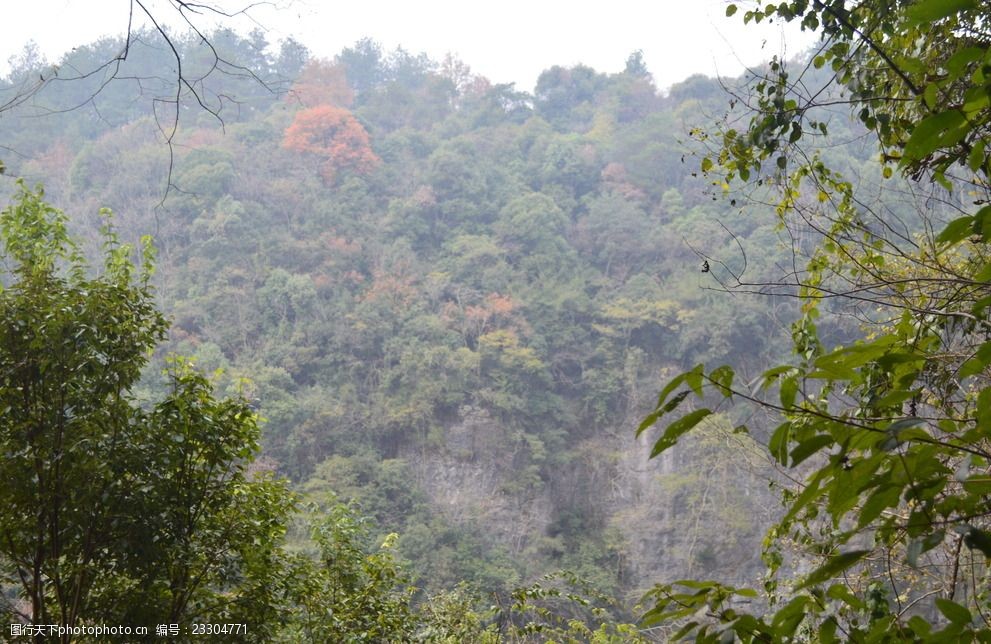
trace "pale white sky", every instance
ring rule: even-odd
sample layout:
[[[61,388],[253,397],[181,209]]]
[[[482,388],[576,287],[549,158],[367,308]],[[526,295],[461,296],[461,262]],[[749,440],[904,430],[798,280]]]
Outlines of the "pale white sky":
[[[743,27],[741,13],[731,18],[724,17],[728,0],[550,0],[504,0],[484,3],[465,0],[277,0],[256,7],[251,13],[257,23],[242,19],[236,23],[243,32],[260,25],[268,30],[270,41],[292,36],[309,47],[316,56],[329,57],[363,37],[371,37],[389,51],[400,45],[412,53],[425,52],[437,61],[451,51],[478,73],[496,83],[515,82],[520,90],[531,91],[540,72],[554,64],[567,66],[582,62],[601,72],[620,72],[629,53],[640,48],[659,88],[664,88],[695,73],[731,76],[776,54],[794,55],[813,42],[809,34],[800,34],[795,26]],[[0,28],[0,75],[7,72],[7,59],[21,50],[28,39],[36,41],[51,63],[56,62],[63,52],[104,35],[122,34],[127,27],[129,0],[6,0]],[[146,0],[145,4],[159,15],[175,14],[168,0]],[[230,8],[247,5],[249,0],[221,0],[217,3]]]

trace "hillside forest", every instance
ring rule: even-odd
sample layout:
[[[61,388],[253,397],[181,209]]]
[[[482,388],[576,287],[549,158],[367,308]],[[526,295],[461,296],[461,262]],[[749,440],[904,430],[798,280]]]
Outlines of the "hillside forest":
[[[532,91],[489,82],[452,55],[440,61],[365,39],[322,61],[296,41],[269,42],[263,32],[173,38],[189,78],[205,78],[196,95],[172,95],[171,53],[151,31],[132,41],[126,59],[109,69],[123,42],[109,38],[73,50],[54,66],[28,45],[0,84],[1,96],[31,95],[0,115],[4,194],[0,347],[4,518],[0,520],[0,612],[13,624],[248,624],[223,635],[241,641],[661,641],[686,635],[704,641],[863,641],[987,632],[987,414],[991,400],[979,386],[991,357],[984,335],[982,220],[969,205],[987,183],[965,183],[932,155],[968,140],[970,170],[980,175],[985,132],[947,142],[947,122],[929,128],[944,137],[922,155],[917,114],[884,112],[847,71],[869,63],[848,53],[858,37],[820,5],[775,9],[786,20],[814,17],[828,47],[730,80],[697,76],[660,91],[637,51],[612,75],[581,65],[544,70]],[[985,55],[971,52],[948,67],[963,84]],[[936,21],[965,23],[975,2],[955,13],[929,0]],[[971,311],[971,328],[946,323],[947,301]],[[951,274],[959,290],[913,290]],[[921,29],[918,17],[892,14],[894,29]],[[242,65],[211,75],[218,56]],[[847,19],[874,20],[873,2]],[[927,524],[898,522],[915,507]],[[804,69],[801,83],[789,84],[784,69]]]

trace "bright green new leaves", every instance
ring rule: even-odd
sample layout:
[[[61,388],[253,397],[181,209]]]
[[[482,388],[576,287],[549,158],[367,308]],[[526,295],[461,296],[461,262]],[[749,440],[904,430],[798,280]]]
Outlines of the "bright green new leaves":
[[[979,4],[978,0],[922,0],[907,8],[906,13],[911,21],[916,24],[921,24],[933,22],[946,18],[958,12],[976,8]]]
[[[951,110],[935,113],[921,121],[913,127],[902,153],[902,164],[906,166],[916,165],[942,148],[952,148],[962,141],[970,132],[969,124],[963,110]],[[934,97],[931,102],[936,103],[935,91],[930,93]]]
[[[389,534],[376,551],[366,551],[371,525],[350,506],[334,502],[319,518],[315,517],[312,537],[317,549],[317,558],[300,557],[293,563],[295,580],[292,599],[295,606],[295,619],[279,641],[333,641],[337,642],[386,641],[408,639],[416,629],[411,600],[414,592],[397,561],[394,552],[397,535]]]
[[[497,620],[505,625],[499,641],[524,642],[536,641],[559,642],[591,642],[597,644],[645,644],[649,641],[636,625],[616,622],[610,615],[610,609],[616,609],[616,601],[585,579],[564,570],[544,576],[539,582],[512,591],[512,603],[500,612]],[[489,642],[483,638],[478,638],[478,642]]]
[[[642,617],[641,626],[651,628],[671,623],[669,641],[679,641],[694,633],[696,642],[755,641],[770,641],[778,631],[762,620],[738,611],[732,607],[736,603],[749,602],[758,596],[752,589],[730,587],[713,581],[680,580],[669,584],[658,585],[646,594],[643,599],[653,601],[654,607]]]

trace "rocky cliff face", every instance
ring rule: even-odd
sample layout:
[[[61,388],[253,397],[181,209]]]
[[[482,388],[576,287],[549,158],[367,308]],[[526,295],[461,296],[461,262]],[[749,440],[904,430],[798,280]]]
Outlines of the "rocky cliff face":
[[[416,477],[434,509],[456,524],[473,523],[516,556],[525,555],[537,572],[567,564],[567,541],[559,540],[562,517],[572,510],[589,519],[589,529],[599,531],[619,586],[633,598],[656,583],[691,577],[713,577],[732,584],[753,585],[762,569],[760,559],[761,527],[776,510],[774,497],[766,490],[771,471],[748,436],[733,434],[727,421],[714,420],[678,447],[653,460],[648,458],[652,442],[647,434],[636,440],[630,431],[607,431],[576,446],[567,462],[553,468],[553,474],[539,485],[520,486],[517,455],[504,447],[515,443],[513,436],[482,408],[465,406],[458,420],[445,429],[443,448],[407,457]]]
[[[532,487],[520,491],[518,475],[514,468],[515,454],[503,446],[514,444],[513,439],[486,410],[465,405],[460,412],[460,420],[446,428],[443,448],[409,457],[418,481],[434,508],[455,524],[475,522],[484,526],[484,531],[516,554],[523,553],[531,536],[545,534],[551,519],[554,502],[549,490]]]

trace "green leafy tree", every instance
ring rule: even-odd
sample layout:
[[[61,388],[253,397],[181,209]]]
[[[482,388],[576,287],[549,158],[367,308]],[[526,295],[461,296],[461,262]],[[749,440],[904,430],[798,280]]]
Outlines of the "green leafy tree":
[[[315,524],[312,535],[318,551],[316,560],[305,558],[299,560],[296,572],[299,594],[295,598],[297,619],[284,633],[288,641],[379,642],[408,641],[418,626],[410,603],[414,592],[393,553],[399,535],[393,533],[388,535],[377,550],[370,553],[366,551],[370,527],[368,520],[359,516],[350,505],[335,502]]]
[[[697,133],[713,149],[700,166],[721,182],[773,183],[779,188],[777,211],[785,228],[797,225],[819,236],[806,267],[790,282],[758,285],[737,281],[738,289],[786,289],[802,299],[802,314],[791,331],[796,361],[766,371],[751,391],[725,366],[708,372],[700,365],[668,382],[641,432],[678,409],[694,394],[704,400],[746,398],[778,413],[781,421],[767,443],[771,456],[800,483],[785,493],[786,514],[768,533],[767,613],[745,614],[734,600],[756,594],[710,582],[689,581],[655,588],[645,622],[683,625],[676,637],[694,633],[701,642],[736,636],[744,640],[984,641],[991,637],[991,606],[987,589],[991,548],[991,507],[988,502],[991,461],[991,385],[987,282],[991,275],[988,141],[991,109],[988,3],[975,0],[811,2],[800,0],[746,10],[744,21],[793,20],[823,36],[809,66],[834,70],[821,86],[790,75],[785,62],[774,60],[746,98],[755,112],[747,130],[724,129],[718,137]],[[900,174],[917,182],[915,189],[950,205],[949,214],[920,206],[913,215],[922,225],[904,227],[892,206],[878,209],[863,199],[853,185],[802,145],[812,136],[829,135],[818,106],[848,101],[865,128],[874,132],[881,147],[879,178]],[[848,310],[873,312],[861,338],[830,347],[820,338],[817,323],[823,299],[845,298]],[[667,424],[653,451],[658,455],[714,412],[701,406]],[[777,573],[800,565],[813,571],[782,584]]]
[[[248,472],[258,445],[256,416],[243,400],[215,400],[208,382],[179,361],[167,373],[170,391],[162,402],[138,404],[132,392],[153,348],[162,338],[168,325],[155,306],[150,282],[154,252],[146,239],[140,269],[131,264],[132,248],[118,244],[108,225],[104,229],[104,265],[94,277],[66,232],[66,217],[21,184],[15,203],[0,213],[0,235],[8,268],[0,298],[0,456],[4,465],[0,471],[0,575],[12,601],[3,606],[13,620],[72,627],[101,621],[134,624],[172,623],[192,618],[250,622],[260,630],[248,635],[264,639],[265,616],[272,617],[277,549],[293,501],[281,483]]]
[[[498,616],[500,622],[502,641],[517,643],[538,642],[564,642],[571,644],[590,642],[597,644],[642,644],[648,641],[634,625],[617,620],[610,612],[616,609],[615,601],[586,580],[572,573],[561,571],[543,576],[539,581],[513,590],[510,597],[511,601],[500,608]]]
[[[494,644],[500,641],[495,624],[486,624],[486,618],[490,616],[479,612],[474,608],[479,602],[479,598],[466,584],[462,583],[452,590],[432,597],[422,607],[424,626],[417,634],[417,641],[445,644]]]
[[[535,88],[534,101],[536,113],[561,129],[577,126],[582,127],[586,125],[592,114],[592,106],[596,93],[602,85],[606,77],[583,65],[577,65],[571,68],[555,66],[541,73]]]

